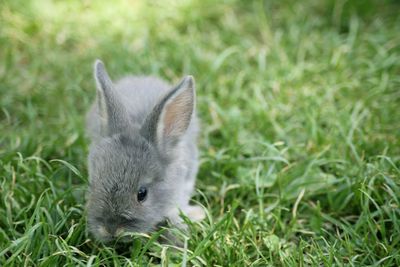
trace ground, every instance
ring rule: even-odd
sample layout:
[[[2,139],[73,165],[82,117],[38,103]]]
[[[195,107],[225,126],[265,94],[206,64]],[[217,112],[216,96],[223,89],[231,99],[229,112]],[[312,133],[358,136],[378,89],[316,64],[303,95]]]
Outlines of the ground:
[[[0,6],[0,266],[119,266],[144,265],[285,266],[400,265],[400,23],[399,2],[390,0],[235,1],[190,0],[182,1],[21,1],[2,0]],[[198,110],[202,123],[200,138],[201,164],[194,201],[207,208],[207,218],[201,223],[188,223],[190,230],[185,248],[177,248],[156,242],[158,233],[134,238],[132,243],[121,247],[95,242],[86,232],[85,199],[88,141],[85,136],[84,116],[96,94],[91,65],[97,57],[104,61],[113,80],[128,74],[152,74],[176,84],[183,75],[191,74],[196,78]]]

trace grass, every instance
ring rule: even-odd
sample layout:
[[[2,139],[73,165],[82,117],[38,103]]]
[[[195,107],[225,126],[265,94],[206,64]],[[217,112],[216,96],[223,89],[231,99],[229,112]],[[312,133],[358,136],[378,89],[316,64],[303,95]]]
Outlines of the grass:
[[[209,0],[165,1],[6,1],[2,0],[0,7],[0,266],[140,266],[144,265],[221,266],[400,266],[400,27],[399,4],[394,1],[336,1],[216,1]],[[200,143],[201,165],[194,201],[199,202],[208,209],[207,219],[200,223],[188,223],[191,230],[185,248],[178,249],[156,242],[158,233],[137,237],[129,246],[106,246],[96,242],[86,233],[84,193],[87,181],[86,159],[88,144],[84,134],[84,116],[95,95],[92,64],[96,58],[102,58],[114,80],[129,73],[158,75],[174,83],[185,74],[193,74],[197,80],[198,108],[202,123]]]

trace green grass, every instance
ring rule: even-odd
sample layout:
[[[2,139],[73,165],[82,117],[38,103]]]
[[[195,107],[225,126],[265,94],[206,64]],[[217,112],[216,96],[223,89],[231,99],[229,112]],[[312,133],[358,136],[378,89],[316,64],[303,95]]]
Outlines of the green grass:
[[[0,266],[7,266],[140,266],[150,264],[236,266],[367,266],[400,266],[400,22],[399,3],[395,1],[334,1],[217,1],[207,0],[129,2],[125,1],[3,1],[0,7]],[[157,243],[157,235],[137,237],[129,246],[106,246],[94,241],[86,232],[84,193],[87,181],[86,159],[88,144],[84,131],[84,115],[96,95],[91,66],[96,58],[102,58],[114,80],[129,73],[157,75],[175,83],[185,74],[193,74],[197,80],[198,108],[202,123],[200,142],[202,162],[197,184],[198,194],[193,198],[209,209],[206,221],[191,224],[186,250]]]

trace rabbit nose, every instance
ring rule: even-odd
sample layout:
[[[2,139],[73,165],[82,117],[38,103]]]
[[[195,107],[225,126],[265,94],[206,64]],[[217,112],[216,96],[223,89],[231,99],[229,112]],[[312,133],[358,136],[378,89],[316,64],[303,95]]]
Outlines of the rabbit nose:
[[[121,235],[123,232],[124,231],[123,228],[113,225],[110,225],[105,227],[108,234],[112,236],[113,237],[115,237]]]
[[[106,230],[110,236],[111,235],[113,237],[117,236],[116,235],[117,230],[117,226],[113,225],[108,225],[104,228],[106,228]]]

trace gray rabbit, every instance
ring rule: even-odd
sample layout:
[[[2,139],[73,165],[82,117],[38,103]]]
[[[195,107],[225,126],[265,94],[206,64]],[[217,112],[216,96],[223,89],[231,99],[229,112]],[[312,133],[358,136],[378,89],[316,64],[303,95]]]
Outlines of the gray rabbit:
[[[198,121],[195,112],[195,87],[193,77],[187,76],[176,86],[172,88],[164,81],[153,77],[125,77],[114,85],[108,75],[102,62],[97,60],[94,66],[94,75],[97,86],[97,102],[92,107],[87,116],[87,130],[92,142],[89,151],[88,161],[89,167],[89,184],[87,208],[88,214],[88,230],[99,240],[107,242],[125,232],[147,232],[157,229],[157,226],[167,220],[180,227],[184,227],[179,215],[180,210],[193,220],[200,220],[205,216],[202,207],[188,205],[193,190],[198,168],[198,152],[196,142],[198,128]]]

